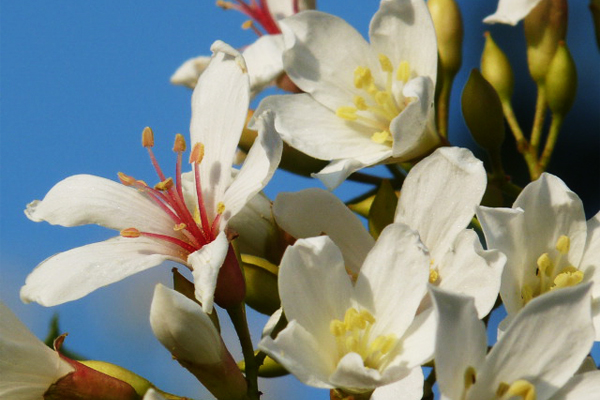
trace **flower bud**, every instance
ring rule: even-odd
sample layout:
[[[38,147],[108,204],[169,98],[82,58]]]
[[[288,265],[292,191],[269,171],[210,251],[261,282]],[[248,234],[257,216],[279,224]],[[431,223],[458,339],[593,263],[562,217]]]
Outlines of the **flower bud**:
[[[512,96],[514,85],[514,78],[512,69],[509,61],[504,52],[498,46],[493,39],[490,33],[486,31],[485,35],[486,39],[481,61],[481,74],[495,89],[502,102],[509,102]]]
[[[245,302],[249,306],[259,312],[268,315],[273,314],[281,305],[279,297],[277,278],[278,271],[278,267],[266,260],[259,257],[244,254],[241,258],[247,287]]]
[[[444,72],[454,76],[461,66],[462,58],[463,25],[460,10],[455,0],[429,0],[427,3],[435,28],[437,38],[439,57],[439,65]]]
[[[553,114],[564,116],[570,110],[575,98],[577,86],[577,73],[575,64],[567,47],[564,42],[560,42],[554,57],[548,68],[548,73],[546,77],[546,93],[548,105]]]
[[[590,0],[590,4],[589,6],[592,16],[594,24],[595,32],[596,39],[598,47],[600,48],[600,0]]]
[[[527,56],[530,73],[533,79],[538,85],[543,83],[548,71],[548,68],[555,54],[559,41],[564,41],[566,37],[568,10],[567,0],[542,0],[528,15],[524,21],[525,36],[527,43]]]
[[[505,131],[502,106],[498,95],[492,85],[486,81],[477,69],[473,69],[463,91],[461,100],[463,116],[468,127],[475,141],[483,148],[491,152],[497,151],[503,143]]]

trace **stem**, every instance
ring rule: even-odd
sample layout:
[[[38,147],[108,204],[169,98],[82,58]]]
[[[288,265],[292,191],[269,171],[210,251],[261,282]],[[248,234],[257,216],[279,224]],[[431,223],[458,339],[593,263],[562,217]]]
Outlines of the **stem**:
[[[227,309],[227,311],[233,324],[241,345],[245,363],[245,373],[248,384],[248,398],[254,400],[260,400],[260,393],[258,389],[258,366],[255,360],[253,347],[247,321],[244,302],[238,305]]]
[[[502,102],[502,108],[507,122],[510,128],[517,143],[517,148],[520,153],[525,154],[528,149],[529,144],[523,133],[514,113],[511,102],[508,100]]]
[[[539,147],[546,111],[547,105],[546,101],[545,88],[543,85],[538,85],[538,93],[537,97],[535,114],[533,124],[531,136],[531,144],[532,150],[536,156]]]
[[[540,172],[545,171],[549,163],[562,125],[564,121],[564,117],[559,114],[553,114],[548,136],[545,146],[539,161],[539,166]]]
[[[354,173],[350,175],[347,179],[352,181],[369,184],[375,185],[379,186],[384,178],[379,177],[359,172],[354,172]]]
[[[441,80],[441,84],[436,105],[437,105],[437,109],[436,114],[438,131],[441,137],[446,138],[448,137],[448,129],[449,111],[450,97],[454,75],[446,72]]]

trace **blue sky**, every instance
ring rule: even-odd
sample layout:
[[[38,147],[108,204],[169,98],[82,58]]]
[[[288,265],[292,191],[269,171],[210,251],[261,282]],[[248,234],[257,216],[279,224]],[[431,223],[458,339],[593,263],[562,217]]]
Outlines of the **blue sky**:
[[[157,153],[164,168],[169,168],[175,160],[170,150],[175,132],[188,134],[191,90],[170,85],[169,77],[186,58],[207,53],[212,42],[219,38],[239,48],[255,39],[254,33],[238,28],[245,18],[232,11],[225,12],[207,0],[82,2],[69,0],[51,2],[35,1],[3,2],[0,17],[2,58],[0,68],[1,135],[0,270],[0,298],[39,336],[44,337],[51,314],[60,313],[62,329],[70,333],[66,345],[89,357],[117,363],[148,378],[164,390],[196,398],[206,398],[194,378],[178,366],[152,335],[148,321],[148,311],[155,282],[170,283],[170,265],[161,266],[96,292],[79,301],[49,309],[36,305],[23,305],[18,298],[19,288],[35,265],[55,253],[112,236],[112,232],[96,227],[65,228],[30,222],[23,213],[26,203],[41,198],[58,181],[79,172],[114,178],[119,170],[142,179],[154,180],[146,152],[140,145],[141,130],[148,125],[155,131]],[[561,176],[574,191],[582,195],[590,217],[599,210],[600,99],[599,54],[594,42],[591,19],[583,2],[572,2],[568,41],[577,63],[580,81],[578,97],[558,146],[551,170]],[[486,27],[479,21],[495,9],[495,1],[461,1],[465,15],[465,58],[452,97],[451,139],[454,144],[476,148],[468,136],[458,108],[460,91],[471,68],[478,67],[484,30],[490,29],[501,46],[510,52],[514,68],[526,68],[521,27]],[[318,8],[344,17],[364,34],[378,3],[355,0],[343,1],[321,0]],[[279,172],[267,189],[268,195],[320,185],[314,181]],[[523,110],[524,126],[530,118],[534,103],[529,94],[534,88],[525,72],[517,80],[515,105]],[[306,389],[290,377],[277,381],[294,389],[286,398],[328,398],[328,392]],[[359,187],[348,183],[335,192],[343,198],[351,197]],[[258,336],[265,318],[254,315],[253,336]],[[265,387],[265,399],[283,398],[283,392]],[[506,167],[518,179],[523,169],[517,163]],[[225,339],[235,345],[234,336]]]

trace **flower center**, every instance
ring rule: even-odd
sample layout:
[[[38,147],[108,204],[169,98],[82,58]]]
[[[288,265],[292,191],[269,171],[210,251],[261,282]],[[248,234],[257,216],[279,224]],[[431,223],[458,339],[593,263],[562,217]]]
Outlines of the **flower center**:
[[[540,255],[536,263],[536,281],[533,285],[524,284],[521,290],[521,297],[524,305],[534,298],[549,291],[561,288],[573,286],[577,285],[584,279],[584,273],[568,263],[567,257],[570,247],[570,238],[562,234],[558,239],[555,246],[556,251],[552,251],[553,256],[548,252]]]
[[[386,143],[391,145],[393,140],[389,126],[391,121],[400,114],[411,100],[402,96],[402,87],[408,82],[411,77],[410,64],[405,61],[400,62],[394,75],[394,67],[388,56],[379,53],[379,59],[381,70],[386,76],[385,86],[376,82],[370,69],[359,65],[354,72],[354,86],[363,94],[354,96],[353,102],[354,106],[341,106],[336,111],[336,115],[345,120],[361,123],[373,130],[371,138],[374,142],[382,144]]]
[[[217,0],[217,6],[227,10],[232,9],[239,11],[249,17],[250,19],[242,24],[242,29],[251,29],[260,37],[264,33],[260,31],[255,24],[255,22],[260,25],[266,34],[279,34],[281,31],[269,9],[267,0],[251,0],[249,4],[243,0],[227,1],[221,0]],[[294,2],[296,13],[298,9],[296,0]]]
[[[150,158],[159,178],[160,182],[153,187],[148,186],[145,182],[122,173],[118,174],[122,184],[137,189],[164,211],[173,222],[172,230],[165,232],[145,232],[133,227],[122,230],[121,236],[131,238],[145,236],[169,242],[178,246],[182,251],[181,257],[185,264],[188,255],[198,250],[215,239],[219,232],[219,222],[224,209],[223,203],[218,204],[216,217],[210,221],[205,208],[201,187],[199,165],[204,155],[204,146],[200,143],[196,143],[190,155],[190,162],[193,166],[197,199],[197,204],[193,215],[188,208],[183,194],[181,166],[183,153],[186,149],[185,138],[180,134],[176,135],[173,151],[177,152],[176,173],[176,181],[165,176],[152,150],[154,144],[153,131],[149,128],[145,128],[142,135],[142,145],[147,148]]]
[[[374,338],[371,337],[371,329],[376,320],[372,314],[366,310],[359,310],[351,306],[345,313],[343,321],[335,319],[330,322],[330,333],[336,338],[338,353],[340,359],[347,354],[352,352],[360,355],[366,368],[382,370],[386,367],[390,360],[392,351],[396,348],[399,342],[394,334],[384,335],[380,335]]]

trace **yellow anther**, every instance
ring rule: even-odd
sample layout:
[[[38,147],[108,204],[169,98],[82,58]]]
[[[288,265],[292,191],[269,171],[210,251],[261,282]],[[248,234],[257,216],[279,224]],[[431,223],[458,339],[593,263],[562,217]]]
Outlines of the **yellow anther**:
[[[472,366],[468,366],[465,370],[464,375],[464,385],[465,389],[469,389],[472,385],[476,383],[476,371]]]
[[[234,8],[234,5],[230,2],[222,0],[217,0],[216,3],[217,6],[222,8],[225,9],[230,9]]]
[[[360,311],[359,315],[361,319],[370,324],[372,324],[376,321],[374,316],[368,311],[363,309],[363,310]]]
[[[219,202],[217,205],[217,213],[219,214],[223,214],[225,210],[225,204],[223,202]]]
[[[130,238],[136,238],[141,236],[141,232],[138,229],[134,228],[128,228],[120,231],[120,235],[123,237]]]
[[[537,265],[539,270],[538,273],[541,276],[543,273],[547,276],[551,276],[553,268],[553,263],[551,259],[548,254],[549,253],[544,253],[539,257],[537,261]]]
[[[392,139],[389,131],[380,131],[372,134],[371,139],[373,142],[381,144],[385,143],[387,141],[391,141]]]
[[[346,310],[344,317],[344,323],[348,330],[349,329],[353,326],[356,316],[358,316],[358,311],[354,308],[352,307]]]
[[[381,66],[381,67],[384,72],[393,72],[393,66],[391,62],[387,56],[383,54],[378,55]]]
[[[360,110],[367,110],[368,108],[366,101],[363,97],[359,96],[354,96],[354,103],[357,109]]]
[[[135,178],[132,177],[125,174],[121,172],[119,172],[118,175],[118,177],[121,183],[126,186],[131,186],[135,184],[136,182]]]
[[[342,321],[335,319],[337,320],[332,320],[330,323],[330,332],[331,332],[333,336],[338,337],[343,336],[346,332],[345,325]]]
[[[174,146],[173,147],[173,151],[178,153],[180,152],[184,152],[186,149],[186,142],[184,136],[178,133],[175,138]]]
[[[564,255],[568,254],[570,247],[570,240],[569,236],[561,235],[557,241],[556,244],[556,250],[557,250],[563,255]]]
[[[253,28],[253,24],[254,25],[252,20],[248,20],[243,23],[242,22],[241,28],[245,30]]]
[[[429,273],[429,283],[433,284],[437,282],[439,278],[439,274],[438,271],[432,268],[430,268]]]
[[[503,382],[500,382],[496,391],[496,396],[499,398],[505,395],[509,389],[510,387],[507,383]]]
[[[576,270],[575,271],[569,270],[567,271],[568,267],[555,277],[554,282],[554,286],[550,289],[553,290],[559,288],[570,287],[574,286],[578,284],[583,280],[584,276],[583,272],[575,269],[574,267],[570,267]]]
[[[202,161],[204,154],[204,146],[203,144],[198,142],[199,143],[195,143],[190,154],[189,162],[198,164]]]
[[[142,146],[145,147],[153,147],[154,145],[154,138],[152,129],[149,127],[145,127],[142,133]]]
[[[354,84],[357,89],[363,88],[368,88],[373,82],[373,78],[370,69],[358,65],[354,71]]]
[[[529,382],[525,380],[517,380],[508,388],[507,393],[510,396],[518,396],[525,400],[536,400],[536,393],[535,386]]]
[[[168,178],[158,183],[154,186],[155,189],[161,191],[167,191],[172,188],[174,184],[172,178]]]
[[[382,106],[387,104],[391,99],[391,97],[389,93],[387,92],[380,91],[375,94],[375,100],[377,103],[377,104]]]
[[[359,343],[358,339],[353,336],[349,336],[348,338],[347,336],[345,343],[346,347],[349,351],[350,352],[357,352],[359,348]]]
[[[176,225],[175,224],[174,229],[175,231],[179,231],[183,230],[187,228],[187,225],[185,223],[181,223]]]
[[[396,75],[396,79],[405,83],[410,79],[410,66],[408,62],[407,61],[403,61],[399,64]]]
[[[528,285],[523,285],[523,286],[521,290],[521,297],[523,300],[523,304],[527,304],[530,300],[532,300],[534,296],[533,289]]]
[[[378,352],[384,355],[390,352],[397,342],[396,336],[392,334],[389,335],[379,336],[373,341],[369,347],[370,353]]]
[[[353,121],[357,119],[357,117],[356,113],[357,109],[353,107],[347,106],[340,106],[336,111],[336,115],[341,118],[351,121]]]

